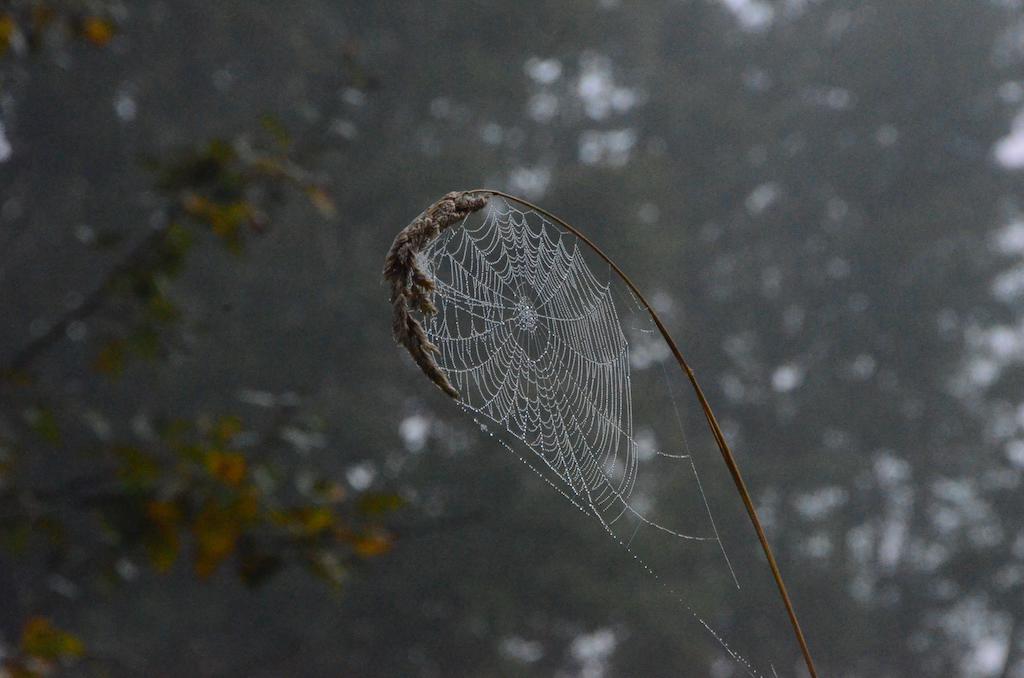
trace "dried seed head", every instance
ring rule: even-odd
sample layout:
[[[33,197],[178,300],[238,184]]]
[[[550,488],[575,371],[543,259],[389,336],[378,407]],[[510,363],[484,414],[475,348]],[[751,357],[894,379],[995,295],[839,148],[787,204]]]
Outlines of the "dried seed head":
[[[484,207],[488,201],[489,195],[466,192],[450,192],[429,207],[399,233],[386,256],[383,274],[389,285],[393,316],[393,334],[395,341],[406,348],[416,363],[433,382],[452,398],[459,399],[459,394],[437,363],[434,357],[440,351],[428,338],[421,322],[412,314],[415,310],[427,317],[438,312],[431,298],[435,285],[421,254],[423,249],[446,229]]]

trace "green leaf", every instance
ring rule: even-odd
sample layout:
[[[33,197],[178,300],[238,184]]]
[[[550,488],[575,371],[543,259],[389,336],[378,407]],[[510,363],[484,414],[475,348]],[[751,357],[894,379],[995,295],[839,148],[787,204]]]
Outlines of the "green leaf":
[[[158,463],[152,456],[133,446],[119,446],[114,448],[113,453],[119,462],[118,474],[129,486],[140,487],[147,487],[156,481],[159,476],[160,470]]]
[[[152,564],[157,571],[163,573],[168,572],[176,561],[180,550],[179,526],[182,518],[180,509],[176,503],[165,501],[152,501],[147,506],[146,512],[151,528],[147,533],[145,539],[146,549]]]
[[[115,339],[107,342],[100,350],[93,363],[94,369],[100,373],[112,377],[118,377],[123,373],[125,364],[125,346],[123,341]]]
[[[35,408],[26,412],[26,418],[33,431],[39,435],[48,442],[54,445],[60,444],[61,440],[61,432],[53,411],[48,408]]]
[[[26,654],[35,658],[47,660],[58,660],[82,657],[85,652],[85,646],[82,640],[77,636],[62,630],[53,625],[51,621],[44,617],[31,617],[23,627],[20,643],[21,650]]]
[[[149,299],[147,309],[151,317],[158,322],[163,323],[171,323],[177,321],[180,317],[180,311],[176,305],[167,298],[164,294],[158,292]]]
[[[387,493],[368,493],[360,497],[357,505],[359,510],[363,513],[369,515],[375,515],[394,511],[404,506],[405,500],[397,494]]]
[[[284,148],[289,147],[292,142],[292,138],[287,128],[277,116],[266,114],[261,117],[260,122],[263,129],[270,134],[277,144]]]

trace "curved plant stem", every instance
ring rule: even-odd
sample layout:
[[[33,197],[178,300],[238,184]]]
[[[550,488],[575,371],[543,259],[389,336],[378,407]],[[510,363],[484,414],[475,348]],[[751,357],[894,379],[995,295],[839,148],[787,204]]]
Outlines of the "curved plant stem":
[[[717,445],[756,532],[782,599],[811,678],[817,678],[817,673],[805,638],[779,568],[737,463],[717,420],[693,371],[683,357],[680,350],[661,319],[637,287],[621,268],[604,253],[599,247],[580,231],[555,215],[525,200],[496,190],[486,189],[475,189],[465,193],[494,195],[520,204],[531,209],[556,223],[581,240],[619,276],[648,312],[671,350],[678,364],[691,383]]]

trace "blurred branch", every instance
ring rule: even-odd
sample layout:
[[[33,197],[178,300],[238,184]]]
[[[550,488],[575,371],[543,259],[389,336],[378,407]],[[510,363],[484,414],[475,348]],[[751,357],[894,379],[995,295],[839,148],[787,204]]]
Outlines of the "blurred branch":
[[[18,375],[27,369],[35,359],[60,340],[72,324],[93,316],[125,281],[131,282],[141,309],[150,313],[148,325],[144,319],[135,330],[147,330],[145,352],[151,353],[158,326],[177,320],[177,308],[163,293],[162,280],[177,276],[196,229],[214,234],[229,251],[237,254],[243,250],[245,230],[259,234],[267,230],[269,205],[284,202],[283,188],[291,188],[303,194],[321,215],[329,217],[335,214],[334,202],[315,173],[294,160],[294,141],[280,122],[268,118],[263,121],[263,136],[255,140],[244,134],[231,141],[216,139],[185,150],[168,161],[152,161],[156,187],[167,199],[163,224],[135,242],[105,274],[100,282],[79,305],[66,311],[42,333],[0,364],[0,375]],[[115,373],[120,370],[122,341],[108,345],[109,354],[98,361],[101,371]]]
[[[9,361],[0,368],[0,374],[17,374],[27,369],[34,360],[62,337],[73,322],[83,320],[101,308],[108,295],[113,289],[115,282],[139,264],[145,256],[166,234],[168,226],[164,225],[142,238],[109,270],[100,284],[87,296],[81,304],[69,310],[59,318],[43,333],[32,340],[11,357]]]

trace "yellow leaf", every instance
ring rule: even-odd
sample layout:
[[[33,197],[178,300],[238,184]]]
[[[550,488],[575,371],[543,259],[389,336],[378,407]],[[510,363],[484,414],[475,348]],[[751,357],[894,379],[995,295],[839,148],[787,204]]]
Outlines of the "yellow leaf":
[[[277,524],[289,527],[292,531],[305,536],[316,536],[335,525],[336,519],[334,514],[330,508],[325,506],[307,506],[276,512],[272,515],[273,521]]]
[[[250,486],[241,491],[239,498],[235,501],[235,511],[240,520],[244,523],[248,523],[257,517],[260,511],[260,491],[254,486]]]
[[[307,189],[307,193],[312,203],[324,218],[333,217],[336,213],[336,207],[334,201],[323,187],[317,186],[312,186]]]
[[[176,503],[169,501],[161,501],[155,500],[147,503],[147,517],[156,524],[163,526],[176,526],[180,523],[181,517],[181,513],[180,509]]]
[[[278,117],[270,115],[265,115],[261,117],[261,125],[274,139],[280,146],[285,147],[290,146],[292,139],[286,127]]]
[[[345,500],[348,494],[346,488],[340,483],[336,482],[332,482],[320,488],[319,488],[322,495],[326,501],[337,504]]]
[[[204,505],[193,526],[193,533],[196,540],[196,549],[194,568],[197,576],[204,578],[211,574],[235,551],[242,527],[238,514],[218,502],[211,500]]]
[[[125,353],[125,349],[124,342],[117,340],[112,340],[102,347],[93,364],[95,370],[101,373],[112,377],[121,375],[124,369]]]
[[[353,543],[353,548],[356,553],[363,557],[372,557],[384,554],[391,550],[393,543],[392,539],[384,533],[377,532],[360,535]]]
[[[75,635],[61,630],[54,626],[50,620],[44,617],[33,617],[28,620],[23,628],[20,643],[21,648],[24,653],[33,657],[46,660],[55,660],[81,657],[85,651],[84,643]]]
[[[176,305],[166,297],[159,293],[151,297],[148,303],[148,310],[158,322],[170,323],[178,319],[180,312]]]
[[[118,470],[118,475],[129,484],[146,485],[156,480],[160,469],[154,458],[135,447],[129,446],[120,446],[113,449],[114,454],[121,461]]]
[[[17,25],[14,20],[10,15],[6,14],[0,17],[0,56],[6,53],[10,47],[12,39],[17,29]]]
[[[166,573],[170,571],[177,559],[180,548],[180,538],[177,530],[159,525],[152,534],[148,535],[145,541],[146,549],[153,567],[158,573]]]
[[[206,468],[210,475],[225,484],[234,487],[239,486],[245,477],[247,467],[245,458],[242,454],[217,451],[212,451],[206,457]]]
[[[226,204],[222,206],[218,206],[210,221],[214,233],[224,238],[228,238],[236,234],[241,224],[249,220],[252,210],[251,206],[245,201]]]
[[[214,204],[206,198],[195,193],[189,192],[182,197],[182,207],[186,213],[194,217],[200,218],[204,220],[208,220],[215,209]]]
[[[81,32],[86,39],[93,44],[100,47],[106,46],[112,39],[114,35],[114,25],[109,21],[100,17],[91,16],[84,19]]]
[[[403,498],[397,494],[381,493],[366,493],[359,498],[358,505],[359,510],[364,513],[370,515],[375,515],[394,511],[402,507],[405,502]]]
[[[326,507],[316,507],[307,509],[303,511],[303,524],[307,533],[313,535],[317,534],[332,526],[335,521],[335,517],[332,511]]]
[[[219,419],[215,427],[214,435],[221,444],[226,444],[242,431],[243,426],[240,418],[236,416],[224,416]]]
[[[153,525],[153,529],[145,539],[146,547],[151,563],[158,572],[164,573],[170,570],[177,558],[180,548],[180,539],[178,529],[181,519],[181,511],[176,503],[165,501],[151,501],[147,506],[147,516]]]

